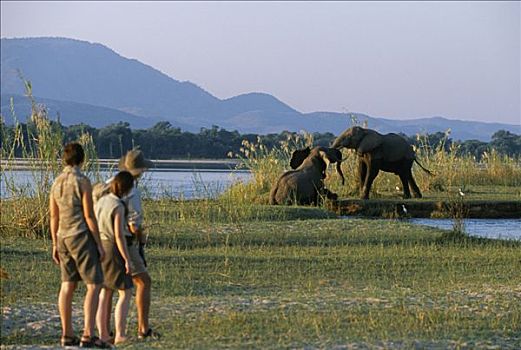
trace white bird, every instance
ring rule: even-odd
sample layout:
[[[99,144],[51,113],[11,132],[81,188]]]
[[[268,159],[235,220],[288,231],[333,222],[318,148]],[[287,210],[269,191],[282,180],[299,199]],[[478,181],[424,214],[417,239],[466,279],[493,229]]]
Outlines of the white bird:
[[[407,214],[407,210],[405,206],[405,205],[402,204],[402,212],[403,210],[404,214]]]
[[[459,194],[461,197],[465,196],[465,193],[461,190],[463,189],[459,188]]]
[[[395,187],[396,191],[400,191],[400,188],[397,186]]]

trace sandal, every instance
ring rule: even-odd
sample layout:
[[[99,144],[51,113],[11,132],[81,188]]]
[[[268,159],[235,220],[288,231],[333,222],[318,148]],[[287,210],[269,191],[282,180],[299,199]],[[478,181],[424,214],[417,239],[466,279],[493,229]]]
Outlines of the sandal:
[[[140,340],[144,340],[147,338],[158,340],[161,338],[161,334],[153,330],[150,327],[146,333],[139,333],[138,335],[138,339]]]
[[[60,343],[62,347],[69,346],[77,346],[80,344],[80,340],[78,337],[74,336],[62,336],[60,340]]]
[[[112,344],[109,343],[101,340],[100,338],[96,336],[91,336],[93,337],[82,337],[82,338],[79,345],[83,348],[94,348],[109,349],[113,348]]]

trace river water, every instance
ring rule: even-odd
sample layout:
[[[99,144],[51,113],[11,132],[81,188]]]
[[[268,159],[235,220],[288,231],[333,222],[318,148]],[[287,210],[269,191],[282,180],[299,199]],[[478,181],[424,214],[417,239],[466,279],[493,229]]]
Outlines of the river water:
[[[521,219],[463,219],[463,229],[467,234],[478,237],[500,239],[521,240]],[[410,223],[428,226],[452,231],[454,222],[452,219],[413,218],[408,220]]]
[[[251,177],[250,171],[240,170],[225,170],[203,169],[199,170],[179,169],[165,169],[155,170],[147,171],[140,181],[140,186],[145,196],[153,198],[165,197],[190,199],[201,198],[213,198],[220,194],[230,186],[239,181],[248,181]],[[17,188],[25,188],[24,193],[31,194],[34,190],[34,184],[37,180],[31,171],[25,170],[12,171],[2,172],[0,184],[1,198],[7,198],[11,196],[10,192],[5,182],[14,183]],[[100,177],[104,180],[110,178],[116,172],[104,171],[100,171]],[[91,178],[92,183],[97,180]]]
[[[167,197],[179,199],[215,198],[233,184],[239,181],[247,182],[252,177],[248,171],[230,170],[220,170],[200,169],[196,170],[182,169],[155,169],[146,172],[144,177],[140,181],[140,185],[146,197],[153,198]],[[489,238],[521,240],[521,219],[464,219],[464,231],[469,235]],[[15,183],[18,188],[26,188],[26,193],[30,193],[34,189],[35,177],[30,171],[18,170],[1,173],[0,190],[0,198],[7,199],[10,195],[5,182]],[[414,218],[409,220],[410,223],[429,226],[449,230],[453,229],[453,220],[447,219]],[[102,179],[107,179],[115,173],[103,170],[100,174]]]

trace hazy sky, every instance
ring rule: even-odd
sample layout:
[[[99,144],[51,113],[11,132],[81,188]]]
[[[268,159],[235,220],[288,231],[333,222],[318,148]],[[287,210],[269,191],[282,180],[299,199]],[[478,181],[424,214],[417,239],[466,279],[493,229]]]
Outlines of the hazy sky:
[[[219,98],[226,98],[248,92],[263,92],[270,93],[301,112],[321,111],[350,111],[397,119],[406,119],[437,115],[457,119],[521,123],[521,55],[520,2],[201,2],[13,2],[1,1],[1,37],[61,36],[104,44],[125,57],[137,59],[158,69],[176,79],[194,82]]]

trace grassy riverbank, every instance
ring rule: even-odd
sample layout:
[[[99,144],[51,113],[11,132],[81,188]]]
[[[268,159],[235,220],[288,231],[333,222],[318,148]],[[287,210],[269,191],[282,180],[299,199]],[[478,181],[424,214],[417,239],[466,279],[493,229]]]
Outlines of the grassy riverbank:
[[[452,236],[438,230],[414,226],[398,221],[362,220],[339,220],[318,209],[258,207],[257,216],[236,220],[216,208],[206,211],[215,213],[194,221],[199,213],[189,208],[148,202],[147,219],[154,224],[150,228],[151,244],[148,250],[148,259],[154,283],[152,322],[164,336],[161,341],[148,343],[148,348],[286,348],[290,347],[345,348],[350,345],[391,348],[415,347],[468,348],[495,346],[514,349],[521,346],[521,247],[520,243],[468,239]],[[10,278],[2,281],[2,344],[57,344],[60,329],[55,302],[59,281],[59,270],[51,263],[49,242],[5,236],[1,244],[2,266]],[[76,329],[80,332],[81,292],[75,297]],[[134,310],[130,317],[130,328],[135,329],[136,319]],[[131,342],[127,348],[142,348],[142,344]]]
[[[151,238],[147,254],[153,281],[152,325],[164,335],[162,341],[147,343],[146,348],[388,348],[484,348],[519,349],[521,342],[521,243],[474,239],[434,229],[410,225],[400,221],[368,220],[341,220],[322,209],[266,206],[271,185],[285,171],[292,151],[314,143],[311,137],[286,141],[280,147],[269,150],[262,144],[242,143],[241,166],[252,171],[252,181],[236,184],[215,200],[188,201],[163,199],[145,202],[145,218]],[[62,169],[56,155],[62,151],[62,134],[46,119],[46,112],[33,103],[32,119],[36,129],[30,133],[31,146],[23,145],[23,128],[15,127],[13,135],[4,135],[1,150],[6,170],[13,169],[15,149],[22,147],[24,158],[32,158],[31,171],[34,185],[29,188],[18,187],[12,173],[5,178],[4,190],[10,199],[1,201],[0,246],[2,275],[7,272],[9,278],[0,280],[2,312],[1,337],[2,348],[56,346],[61,330],[55,301],[59,285],[59,270],[51,261],[48,225],[48,195],[51,182]],[[421,148],[416,151],[424,165],[437,175],[429,176],[415,168],[415,176],[427,200],[444,199],[452,202],[450,216],[460,221],[464,216],[464,200],[521,200],[521,170],[518,160],[490,151],[479,162],[470,156],[458,157],[455,149],[446,152],[442,143],[438,149]],[[356,155],[350,151],[343,162],[346,185],[342,186],[336,173],[329,172],[325,184],[342,198],[357,198]],[[386,199],[400,197],[399,180],[393,174],[381,173],[373,187],[371,199]],[[84,133],[79,139],[88,154],[83,171],[95,182],[101,178],[92,136]],[[80,332],[82,286],[75,300],[75,329]],[[136,316],[133,307],[129,327],[135,330]],[[127,347],[141,349],[144,345],[132,340]]]

